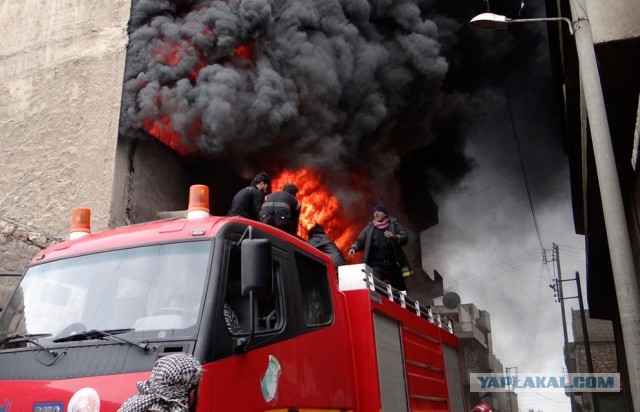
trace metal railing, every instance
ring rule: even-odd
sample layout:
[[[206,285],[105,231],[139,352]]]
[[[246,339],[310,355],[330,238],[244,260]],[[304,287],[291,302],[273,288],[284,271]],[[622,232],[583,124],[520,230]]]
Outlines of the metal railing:
[[[365,282],[370,291],[378,292],[384,295],[391,301],[398,304],[403,308],[413,311],[418,316],[424,318],[431,323],[446,330],[453,335],[454,332],[454,326],[453,322],[450,318],[434,313],[429,305],[423,305],[417,300],[408,295],[405,291],[401,291],[395,288],[379,279],[375,278],[372,273],[363,269],[362,271],[365,275]]]

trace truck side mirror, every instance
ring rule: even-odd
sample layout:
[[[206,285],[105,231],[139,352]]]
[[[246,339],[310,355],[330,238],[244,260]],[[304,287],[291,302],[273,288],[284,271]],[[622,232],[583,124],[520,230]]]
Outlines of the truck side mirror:
[[[241,244],[241,292],[243,297],[249,297],[251,291],[256,292],[265,292],[270,293],[272,290],[272,263],[271,242],[266,239],[245,239]]]
[[[243,337],[236,342],[236,353],[246,352],[250,350],[254,338],[256,321],[256,316],[254,312],[255,298],[256,293],[264,292],[271,293],[273,288],[272,271],[272,261],[271,242],[266,239],[244,239],[241,243],[241,296],[249,298],[249,312],[251,316],[250,328],[248,337]]]

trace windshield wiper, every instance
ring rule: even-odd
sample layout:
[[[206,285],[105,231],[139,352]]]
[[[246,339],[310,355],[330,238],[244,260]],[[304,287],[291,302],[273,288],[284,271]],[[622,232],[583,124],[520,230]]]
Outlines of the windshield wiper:
[[[136,342],[117,336],[116,335],[132,331],[135,330],[132,328],[123,328],[117,329],[99,330],[93,329],[52,340],[55,343],[91,340],[107,340],[118,343],[126,343],[140,348],[148,352],[151,349],[155,349],[155,347],[150,347],[148,341]]]
[[[38,334],[27,334],[17,333],[1,338],[0,339],[0,346],[9,343],[22,343],[27,342],[33,344],[41,349],[46,351],[55,356],[57,355],[55,351],[42,345],[35,340],[37,339],[51,336],[51,334],[44,333]]]
[[[38,334],[30,334],[14,333],[16,334],[9,335],[0,339],[0,345],[7,343],[15,343],[28,342],[33,344],[42,348],[42,347],[35,339],[52,336],[49,334],[44,333]]]

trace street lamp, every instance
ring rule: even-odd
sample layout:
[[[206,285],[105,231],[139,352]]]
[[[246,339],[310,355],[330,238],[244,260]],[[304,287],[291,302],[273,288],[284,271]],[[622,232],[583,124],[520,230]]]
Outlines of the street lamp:
[[[570,0],[569,3],[575,27],[569,19],[557,17],[530,19],[511,19],[490,13],[483,13],[473,18],[468,24],[473,28],[484,30],[504,29],[511,23],[518,23],[562,20],[567,22],[575,39],[581,83],[587,114],[606,230],[623,340],[630,383],[630,393],[635,410],[640,410],[640,332],[640,296],[624,207],[611,139],[590,25],[584,0]]]
[[[499,30],[507,28],[508,24],[515,23],[544,22],[556,21],[565,22],[568,24],[570,34],[574,35],[574,29],[572,23],[568,18],[562,17],[535,18],[523,19],[511,19],[504,16],[491,13],[483,13],[476,16],[469,21],[469,26],[475,29],[482,30]]]

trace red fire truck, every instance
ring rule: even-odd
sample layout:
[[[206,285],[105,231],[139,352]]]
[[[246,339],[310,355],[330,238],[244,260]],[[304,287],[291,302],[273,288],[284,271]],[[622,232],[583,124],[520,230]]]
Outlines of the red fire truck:
[[[70,239],[44,250],[33,259],[0,318],[0,412],[77,412],[89,410],[112,412],[137,391],[136,382],[148,379],[157,358],[180,351],[194,355],[205,369],[199,389],[197,411],[464,411],[456,337],[451,332],[451,324],[433,316],[429,308],[376,280],[365,265],[342,266],[337,274],[330,259],[298,238],[261,223],[240,218],[208,216],[208,187],[197,185],[191,187],[188,217],[151,222],[90,234],[88,209],[75,209]],[[238,321],[232,328],[225,320],[223,308],[228,305],[236,313]]]

